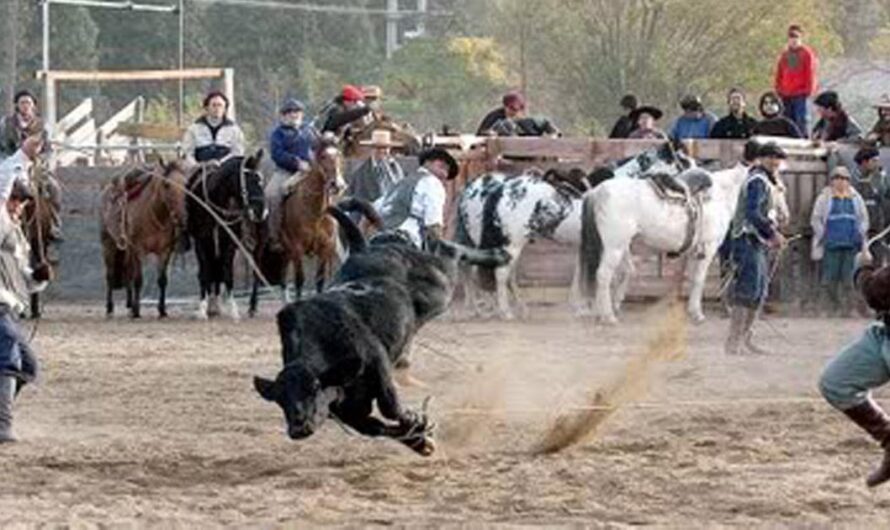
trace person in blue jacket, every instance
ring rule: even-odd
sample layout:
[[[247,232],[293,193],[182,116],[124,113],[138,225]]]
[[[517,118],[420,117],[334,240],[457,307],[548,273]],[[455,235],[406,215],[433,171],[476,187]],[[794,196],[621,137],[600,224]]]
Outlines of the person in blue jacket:
[[[735,216],[731,224],[730,235],[732,239],[732,259],[735,272],[730,295],[730,333],[725,346],[727,354],[743,354],[743,347],[749,353],[766,353],[752,343],[752,328],[768,292],[769,274],[767,260],[768,248],[784,246],[785,240],[769,215],[773,207],[773,188],[777,183],[779,167],[786,154],[776,143],[770,142],[760,146],[758,163],[752,166],[740,193]]]
[[[303,103],[295,99],[287,99],[280,108],[280,122],[270,135],[270,150],[272,160],[275,166],[270,179],[265,188],[265,196],[269,213],[269,243],[272,249],[281,249],[279,235],[282,215],[281,206],[284,197],[286,183],[293,175],[307,170],[313,158],[313,147],[315,143],[316,135],[311,126],[303,123],[305,108]]]

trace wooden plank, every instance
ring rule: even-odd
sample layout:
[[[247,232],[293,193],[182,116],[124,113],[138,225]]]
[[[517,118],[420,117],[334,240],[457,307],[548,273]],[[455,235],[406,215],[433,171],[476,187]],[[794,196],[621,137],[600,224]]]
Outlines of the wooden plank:
[[[139,98],[136,98],[120,110],[99,127],[98,132],[103,138],[112,135],[117,128],[117,126],[123,122],[129,121],[134,118]]]
[[[110,71],[51,71],[47,73],[42,71],[37,72],[37,79],[45,78],[50,81],[81,82],[137,81],[160,81],[164,80],[220,78],[224,76],[226,69],[218,68],[194,68],[179,70],[132,70]]]
[[[185,132],[185,128],[181,128],[174,124],[158,123],[131,123],[125,122],[117,125],[113,133],[133,137],[173,142],[181,140]]]
[[[591,155],[591,141],[587,138],[558,138],[536,137],[499,137],[489,139],[487,143],[489,155],[496,155],[514,157],[543,158],[563,158],[581,160],[589,159]]]
[[[56,124],[55,129],[56,134],[64,136],[68,134],[68,131],[90,115],[93,111],[93,102],[92,98],[87,98],[66,115]]]

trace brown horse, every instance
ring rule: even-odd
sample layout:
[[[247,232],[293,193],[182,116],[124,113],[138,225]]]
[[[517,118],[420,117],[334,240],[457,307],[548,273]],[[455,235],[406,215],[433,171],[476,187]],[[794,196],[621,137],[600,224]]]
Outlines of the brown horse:
[[[337,222],[326,213],[326,209],[334,204],[346,187],[343,175],[343,157],[334,138],[326,134],[320,141],[314,152],[314,159],[305,173],[299,173],[294,176],[293,190],[286,194],[282,204],[280,240],[284,249],[283,255],[272,250],[264,243],[267,238],[262,237],[260,247],[256,252],[264,275],[272,282],[279,285],[286,301],[287,268],[290,263],[294,268],[296,297],[300,298],[305,277],[302,263],[306,256],[316,257],[316,288],[319,293],[331,275],[337,254]],[[258,301],[258,287],[259,279],[255,277],[250,302],[249,315],[255,315]]]
[[[51,261],[48,251],[49,236],[52,225],[52,204],[46,189],[47,184],[46,179],[42,178],[43,172],[48,171],[45,167],[39,166],[34,169],[39,172],[32,181],[34,199],[28,202],[25,208],[23,218],[23,228],[30,246],[30,260],[32,265]],[[39,294],[34,292],[31,296],[30,310],[32,318],[40,318],[42,311]],[[57,269],[58,260],[54,259],[52,263],[53,267]]]
[[[162,160],[157,167],[152,169],[138,169],[105,187],[102,193],[103,213],[101,219],[101,236],[106,273],[106,314],[110,317],[114,312],[113,290],[125,288],[127,293],[127,304],[132,318],[139,318],[142,283],[142,262],[145,257],[152,254],[156,256],[159,293],[158,309],[160,318],[166,317],[166,294],[168,265],[179,240],[185,213],[185,174],[177,161],[165,165]]]

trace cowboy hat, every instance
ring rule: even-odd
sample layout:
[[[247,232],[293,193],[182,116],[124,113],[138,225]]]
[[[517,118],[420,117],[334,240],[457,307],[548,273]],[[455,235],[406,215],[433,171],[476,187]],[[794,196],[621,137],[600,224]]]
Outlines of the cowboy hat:
[[[760,147],[759,153],[759,157],[764,158],[770,158],[787,159],[787,153],[775,142],[767,142]]]
[[[359,144],[363,146],[374,147],[401,147],[405,144],[398,142],[392,142],[392,135],[391,131],[384,129],[376,129],[371,132],[371,136],[369,140],[360,141]]]
[[[383,92],[380,86],[374,85],[369,85],[363,86],[361,88],[363,94],[366,99],[382,99],[383,95]]]
[[[459,165],[453,156],[446,150],[440,147],[432,147],[421,152],[418,157],[419,165],[423,166],[426,162],[434,160],[440,160],[446,162],[449,168],[447,180],[452,180],[459,174]]]
[[[635,123],[637,122],[641,114],[648,114],[654,118],[652,119],[659,120],[663,116],[663,112],[659,109],[653,106],[642,106],[633,110],[630,114],[630,119]]]

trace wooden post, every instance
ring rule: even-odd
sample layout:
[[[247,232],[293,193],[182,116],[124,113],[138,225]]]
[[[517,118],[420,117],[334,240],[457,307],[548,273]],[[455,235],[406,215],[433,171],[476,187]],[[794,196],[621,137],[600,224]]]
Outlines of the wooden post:
[[[229,118],[235,121],[236,117],[235,94],[234,89],[234,69],[230,68],[225,68],[223,72],[224,82],[224,91],[229,101]]]
[[[50,140],[57,140],[56,124],[58,119],[57,112],[56,82],[51,74],[46,73],[44,83],[44,107],[43,111],[44,119],[44,125],[47,135]],[[55,149],[49,149],[48,160],[49,169],[55,169],[56,162]]]

